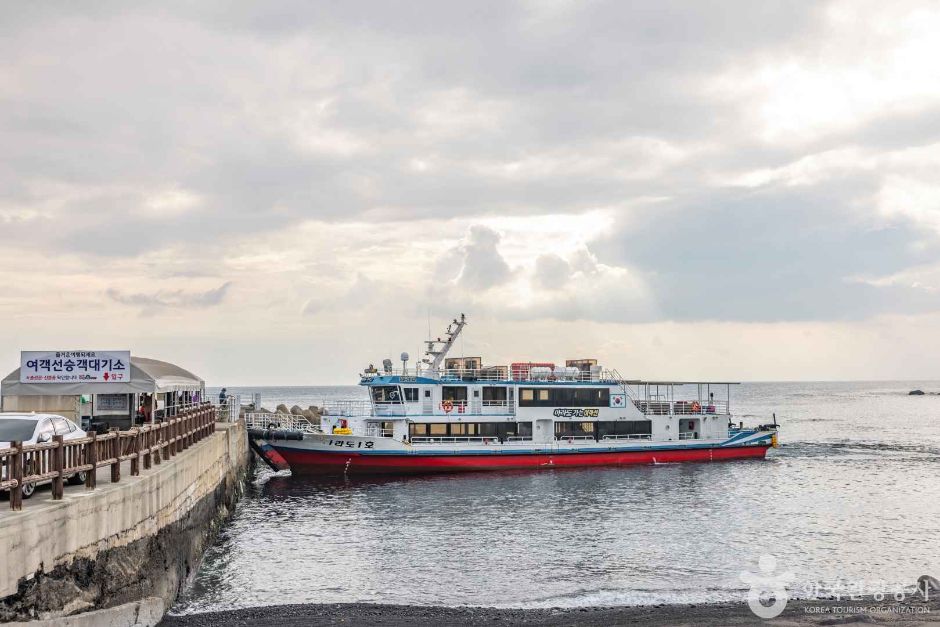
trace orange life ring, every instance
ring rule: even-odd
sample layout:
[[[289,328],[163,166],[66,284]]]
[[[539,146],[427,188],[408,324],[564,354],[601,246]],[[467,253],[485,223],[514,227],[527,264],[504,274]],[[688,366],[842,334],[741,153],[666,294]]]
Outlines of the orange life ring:
[[[441,405],[443,410],[446,412],[444,413],[450,413],[453,409],[454,405],[452,401],[450,400],[444,400]]]
[[[693,401],[691,405],[691,409],[693,413],[699,413],[701,410],[701,405],[698,401]]]

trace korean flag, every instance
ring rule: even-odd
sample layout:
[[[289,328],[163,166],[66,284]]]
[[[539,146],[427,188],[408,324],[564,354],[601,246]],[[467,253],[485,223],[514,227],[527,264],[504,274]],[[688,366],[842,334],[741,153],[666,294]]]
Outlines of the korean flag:
[[[610,407],[615,408],[620,408],[625,406],[626,400],[626,394],[610,394]]]

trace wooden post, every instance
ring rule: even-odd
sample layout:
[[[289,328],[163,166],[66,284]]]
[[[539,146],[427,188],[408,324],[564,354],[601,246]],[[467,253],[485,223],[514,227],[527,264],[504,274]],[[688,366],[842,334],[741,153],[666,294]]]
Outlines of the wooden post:
[[[151,435],[151,429],[145,425],[147,430],[141,433],[144,459],[144,469],[150,469],[152,464]]]
[[[86,472],[86,477],[85,486],[87,490],[93,490],[96,486],[96,479],[98,456],[98,449],[97,436],[95,431],[90,431],[86,434],[93,440],[85,445],[85,464],[89,464],[93,467]]]
[[[154,462],[157,466],[161,464],[165,453],[162,444],[164,436],[164,431],[165,423],[154,425],[154,439],[153,446],[155,447],[154,456]]]
[[[11,441],[11,447],[16,451],[10,457],[10,478],[16,481],[17,485],[10,490],[10,506],[11,510],[18,511],[22,509],[22,492],[23,470],[23,456],[22,447],[23,445],[21,441]]]
[[[140,472],[140,433],[139,429],[135,429],[131,437],[129,454],[132,454],[130,468],[131,476],[139,476]]]
[[[56,448],[52,450],[52,469],[58,474],[53,478],[52,485],[52,499],[58,500],[63,498],[64,490],[64,484],[63,469],[65,465],[64,461],[64,440],[62,435],[54,435],[52,441],[56,444]]]
[[[122,453],[122,449],[120,433],[115,427],[111,431],[113,435],[110,449],[112,452],[111,458],[115,460],[111,463],[111,482],[115,483],[120,481],[121,473],[121,462],[120,457]]]

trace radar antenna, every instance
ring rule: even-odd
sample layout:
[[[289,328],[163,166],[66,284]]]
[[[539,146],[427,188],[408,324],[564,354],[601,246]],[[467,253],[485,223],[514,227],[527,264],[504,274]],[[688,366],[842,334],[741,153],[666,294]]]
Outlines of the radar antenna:
[[[445,333],[446,339],[429,340],[425,341],[427,348],[422,362],[428,366],[428,370],[435,372],[438,371],[446,356],[466,324],[465,314],[461,313],[459,319],[455,318],[448,326]]]

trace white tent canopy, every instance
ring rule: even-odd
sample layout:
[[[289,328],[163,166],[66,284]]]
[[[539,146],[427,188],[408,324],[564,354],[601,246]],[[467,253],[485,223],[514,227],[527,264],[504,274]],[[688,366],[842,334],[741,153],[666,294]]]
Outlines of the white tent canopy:
[[[98,394],[126,394],[143,393],[147,394],[188,391],[202,391],[206,382],[190,372],[171,363],[153,359],[131,356],[131,380],[118,383],[87,383],[83,382],[57,383],[20,383],[20,368],[15,370],[2,380],[0,390],[3,396],[56,396]]]

